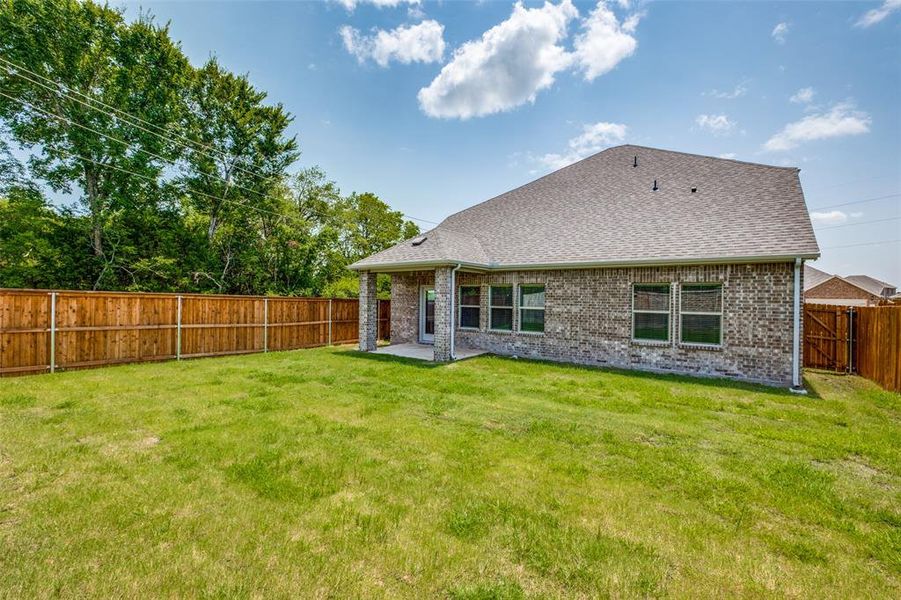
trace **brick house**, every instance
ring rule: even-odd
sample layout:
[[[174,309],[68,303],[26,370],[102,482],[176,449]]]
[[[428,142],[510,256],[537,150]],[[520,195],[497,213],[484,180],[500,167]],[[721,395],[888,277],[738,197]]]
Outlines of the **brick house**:
[[[865,275],[855,275],[844,277],[827,273],[805,264],[804,269],[804,296],[805,302],[815,304],[827,304],[849,306],[874,306],[888,303],[897,290],[893,285]]]
[[[803,285],[803,261],[820,256],[806,207],[797,170],[628,145],[606,150],[445,219],[431,231],[350,265],[360,273],[360,350],[376,350],[376,273],[391,274],[391,344],[431,344],[434,361],[454,360],[457,348],[475,348],[498,354],[577,363],[727,377],[779,385],[800,386],[800,315]]]

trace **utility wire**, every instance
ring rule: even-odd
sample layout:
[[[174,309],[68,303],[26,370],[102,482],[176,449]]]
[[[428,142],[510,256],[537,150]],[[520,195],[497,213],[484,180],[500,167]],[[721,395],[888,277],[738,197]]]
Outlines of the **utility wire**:
[[[276,212],[246,204],[236,200],[228,198],[221,198],[197,191],[186,191],[187,195],[196,195],[220,202],[231,204],[257,212],[271,215],[282,218],[300,218],[299,216]],[[111,164],[105,163],[86,157],[63,150],[61,152],[69,157],[86,161],[105,168],[110,168],[157,184],[157,179]]]
[[[867,242],[834,246],[826,247],[822,248],[823,250],[827,250],[845,248],[864,246],[878,245],[882,245],[896,243],[901,242],[901,239],[897,239],[893,240],[888,240],[872,242]]]
[[[297,218],[297,215],[290,215],[273,211],[250,205],[225,197],[218,197],[195,190],[189,190],[187,194],[201,196],[219,202],[231,204],[261,213],[269,214],[275,216],[283,218]],[[70,158],[83,160],[104,168],[110,168],[146,180],[157,183],[156,178],[145,175],[111,164],[102,162],[63,150],[59,151]],[[20,101],[31,109],[54,118],[62,119],[68,121],[64,117],[60,117],[37,108],[25,102],[10,96],[0,90],[0,95],[4,96],[11,99]]]
[[[887,195],[876,197],[853,201],[813,208],[812,210],[822,210],[857,204],[869,202],[891,198],[897,197],[901,197],[901,193],[896,193]]]
[[[899,178],[899,174],[889,174],[873,177],[861,178],[827,186],[822,187],[812,186],[814,189],[821,190],[827,190],[857,183],[881,180],[889,178]]]
[[[871,224],[884,222],[895,221],[901,219],[901,215],[897,217],[892,217],[859,222],[851,223],[815,228],[817,231],[833,229],[854,226]]]
[[[40,86],[64,98],[74,101],[108,116],[121,119],[123,115],[127,123],[145,132],[158,137],[183,148],[197,152],[209,158],[216,159],[208,153],[192,148],[165,135],[152,131],[132,121],[143,123],[162,131],[166,129],[138,117],[109,105],[99,100],[56,82],[51,79],[33,72],[0,56],[0,64],[7,72]],[[125,141],[80,124],[60,115],[56,115],[33,105],[24,100],[0,92],[4,96],[44,115],[53,117],[122,144],[131,149],[135,150]],[[200,173],[209,178],[215,178],[231,186],[266,198],[264,194],[213,175]],[[220,154],[223,157],[228,157],[226,153],[177,134],[172,134],[182,140]],[[77,94],[110,109],[117,114],[112,114],[69,94]],[[273,178],[233,164],[234,169],[265,179]],[[14,71],[18,69],[51,83],[54,87],[42,83]],[[135,149],[158,159],[174,165],[174,161],[167,159],[143,149]],[[405,218],[434,225],[439,223],[401,213]],[[60,90],[58,86],[62,86],[69,91]]]
[[[51,112],[36,106],[24,100],[14,97],[0,90],[0,95],[17,102],[29,109],[49,117],[57,119],[123,145],[127,149],[143,153],[153,158],[174,166],[176,165],[176,161],[162,156],[142,148],[133,148],[130,143],[117,137],[109,135],[91,127],[76,122],[66,117]],[[256,194],[266,200],[266,195],[259,192],[234,183],[226,179],[219,176],[201,172],[200,175],[225,183],[227,187],[232,187],[243,190],[250,193]]]
[[[50,78],[36,73],[16,63],[0,57],[0,66],[4,67],[8,73],[40,86],[67,99],[75,101],[91,109],[120,120],[124,118],[131,125],[145,132],[180,146],[202,154],[210,158],[215,158],[206,152],[200,151],[195,148],[190,148],[187,143],[218,154],[222,157],[228,158],[228,154],[223,151],[201,143],[179,134],[170,134],[185,142],[178,142],[170,136],[165,128],[105,103],[98,99],[57,82]],[[235,164],[234,168],[265,179],[271,178]],[[108,112],[72,95],[80,96],[107,109],[113,113]],[[50,84],[35,80],[17,71],[25,72]],[[141,123],[165,133],[163,134],[150,130],[137,123]]]

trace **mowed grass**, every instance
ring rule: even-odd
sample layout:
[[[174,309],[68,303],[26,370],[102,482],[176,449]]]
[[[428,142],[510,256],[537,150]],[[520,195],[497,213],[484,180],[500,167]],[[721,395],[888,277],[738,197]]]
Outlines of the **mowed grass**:
[[[707,380],[600,370],[488,357],[442,366],[360,354],[344,347],[173,363],[136,365],[0,381],[0,594],[7,596],[436,597],[465,598],[580,597],[899,597],[901,589],[901,399],[860,378],[808,374],[811,396],[801,397],[776,389]]]

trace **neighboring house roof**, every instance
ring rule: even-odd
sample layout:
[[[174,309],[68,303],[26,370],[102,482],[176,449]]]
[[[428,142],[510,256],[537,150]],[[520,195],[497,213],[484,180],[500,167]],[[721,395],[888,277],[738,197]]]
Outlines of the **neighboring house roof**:
[[[866,275],[854,275],[844,277],[844,279],[873,294],[879,296],[888,297],[895,293],[895,286]]]
[[[383,270],[458,263],[477,268],[542,268],[605,265],[694,263],[818,257],[819,250],[806,208],[797,169],[763,165],[629,145],[610,148],[511,191],[452,215],[424,235],[426,241],[416,246],[407,241],[350,265],[353,270]]]
[[[835,276],[811,266],[805,263],[804,268],[804,288],[805,292],[810,289],[817,286]]]

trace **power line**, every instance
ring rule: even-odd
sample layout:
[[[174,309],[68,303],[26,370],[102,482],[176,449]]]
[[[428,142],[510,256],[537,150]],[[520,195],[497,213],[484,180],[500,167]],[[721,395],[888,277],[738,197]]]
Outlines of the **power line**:
[[[822,248],[823,250],[827,250],[845,248],[864,246],[879,245],[889,244],[901,242],[901,239],[897,239],[893,240],[888,240],[872,242],[867,242],[826,247]]]
[[[901,219],[901,215],[897,217],[892,217],[859,222],[851,223],[815,228],[815,229],[819,231],[860,225],[865,225],[869,224],[893,221]]]
[[[856,183],[866,182],[886,179],[889,178],[898,178],[899,174],[889,174],[873,177],[861,178],[818,188],[813,186],[815,189],[824,190],[832,189]]]
[[[901,196],[901,192],[887,195],[842,203],[820,207],[813,208],[813,210],[822,210],[840,207],[845,206],[858,204],[880,200],[897,197]]]
[[[108,108],[118,114],[161,130],[165,129],[138,117],[109,105],[99,100],[56,82],[4,58],[0,56],[0,62],[8,64],[2,65],[7,72],[41,86],[63,97],[77,102],[87,107],[114,118],[121,118],[100,109],[70,95],[72,93],[79,95]],[[126,148],[143,152],[152,157],[174,165],[175,161],[167,159],[141,148],[134,148],[127,142],[73,121],[64,116],[53,114],[26,101],[0,92],[4,96],[42,114],[58,119],[124,145]],[[191,148],[186,144],[180,143],[169,137],[149,130],[136,123],[125,120],[128,124],[183,148],[198,152],[195,148]],[[265,199],[265,195],[259,192],[234,183],[223,178],[204,173],[199,173],[208,178],[213,178],[223,182],[227,185],[255,194]],[[66,88],[68,92],[61,90],[57,87],[52,89],[47,85],[34,80],[14,71],[8,65],[12,65],[14,69],[19,69],[51,83],[55,86],[62,86]],[[225,153],[180,135],[172,134],[187,142],[218,153],[224,157],[228,157]],[[237,165],[232,165],[236,169],[267,180],[272,178],[244,168]],[[409,219],[435,225],[440,223],[401,213],[404,217]],[[199,152],[209,158],[215,158],[204,152]],[[91,162],[96,162],[82,157],[78,157]],[[200,195],[206,194],[196,192]]]
[[[187,149],[200,153],[209,158],[214,158],[208,153],[190,147],[185,143],[181,143],[169,137],[169,132],[164,128],[132,114],[107,104],[98,99],[55,81],[48,77],[36,73],[24,67],[6,59],[0,56],[0,66],[4,67],[8,73],[40,86],[67,99],[75,101],[91,109],[111,117],[121,119],[125,117],[127,123],[145,132]],[[228,154],[215,148],[206,145],[179,134],[172,135],[190,144],[218,154],[222,157],[228,158]],[[235,169],[266,179],[272,178],[234,164]],[[72,95],[72,94],[86,98],[114,112],[114,114],[101,109]],[[41,83],[15,70],[23,71],[51,84]],[[166,133],[162,134],[150,130],[137,123],[141,123]]]
[[[35,111],[51,118],[57,119],[123,145],[127,149],[143,153],[151,157],[174,166],[177,162],[142,148],[135,148],[128,142],[117,137],[106,134],[93,128],[76,122],[66,117],[55,114],[39,107],[37,107],[27,101],[15,97],[0,91],[0,95],[17,102],[31,110]],[[247,192],[256,194],[265,200],[267,196],[259,192],[234,183],[219,176],[200,172],[200,175],[223,182],[228,186],[243,190]]]
[[[188,195],[196,195],[225,203],[231,204],[254,211],[271,215],[282,218],[300,218],[296,215],[291,215],[268,210],[250,205],[228,198],[219,198],[202,192],[194,191],[187,191]],[[128,170],[113,164],[103,163],[90,158],[79,155],[63,150],[61,152],[67,155],[71,158],[75,158],[86,161],[105,168],[110,168],[154,183],[158,182],[155,178]]]

